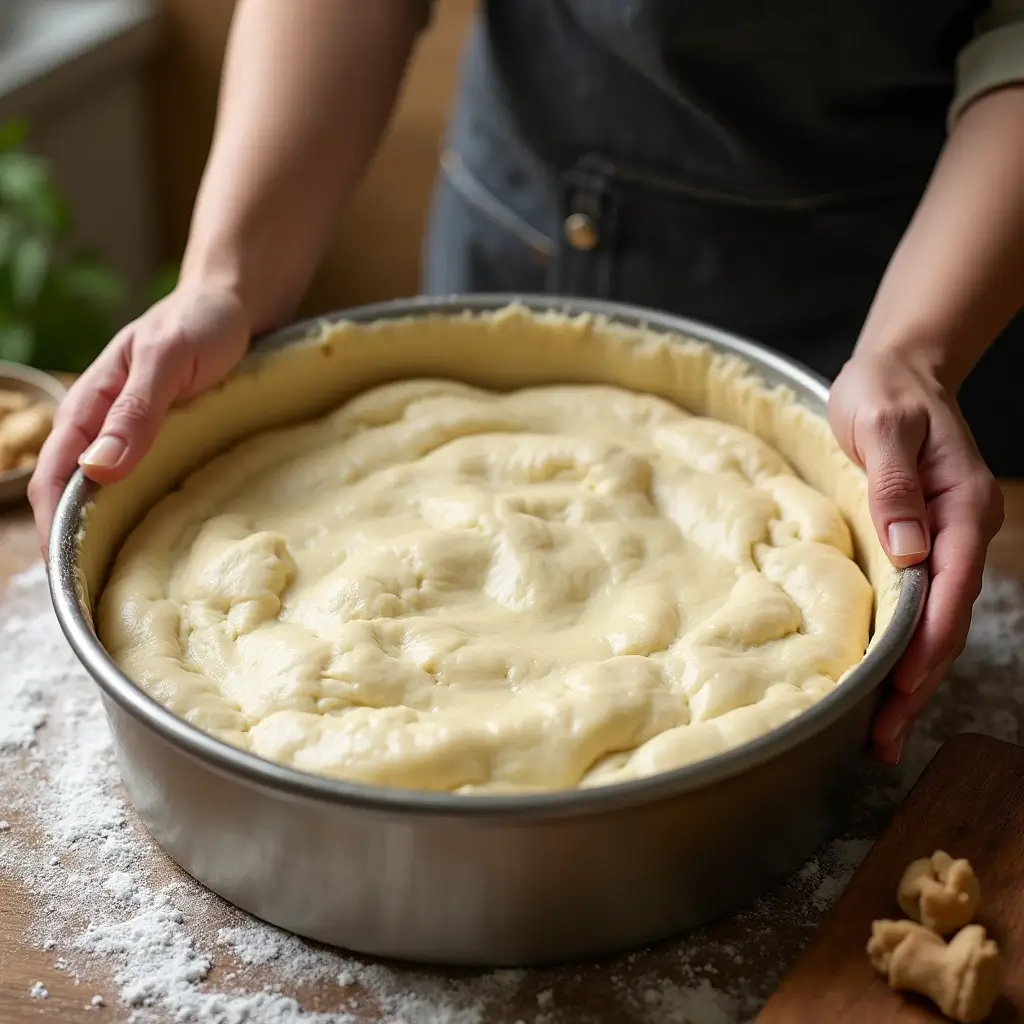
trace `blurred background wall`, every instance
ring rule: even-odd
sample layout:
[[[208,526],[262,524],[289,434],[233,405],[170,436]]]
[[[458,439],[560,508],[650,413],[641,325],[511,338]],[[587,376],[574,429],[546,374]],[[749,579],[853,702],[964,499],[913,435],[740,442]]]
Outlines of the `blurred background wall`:
[[[441,139],[456,78],[459,53],[474,7],[474,0],[440,0],[429,32],[421,40],[390,130],[362,185],[343,218],[336,241],[307,299],[305,312],[315,312],[417,292],[419,248],[440,151]],[[153,65],[154,141],[158,224],[169,253],[180,253],[187,233],[190,212],[211,137],[222,57],[233,5],[232,0],[160,0],[163,11],[162,39]]]

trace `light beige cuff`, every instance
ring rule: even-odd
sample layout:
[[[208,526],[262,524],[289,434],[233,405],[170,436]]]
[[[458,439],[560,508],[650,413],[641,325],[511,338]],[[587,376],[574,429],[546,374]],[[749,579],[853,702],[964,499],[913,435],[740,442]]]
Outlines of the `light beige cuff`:
[[[950,130],[967,106],[984,94],[996,89],[1017,83],[1024,83],[1024,4],[1015,4],[1016,11],[1012,16],[1008,13],[1000,19],[1004,24],[980,34],[962,50],[957,59],[957,84],[955,96],[949,109],[947,123]]]

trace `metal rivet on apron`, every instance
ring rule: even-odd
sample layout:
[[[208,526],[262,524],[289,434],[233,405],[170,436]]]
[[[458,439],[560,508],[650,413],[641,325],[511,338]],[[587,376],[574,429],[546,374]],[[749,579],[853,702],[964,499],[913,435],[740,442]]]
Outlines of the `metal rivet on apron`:
[[[593,250],[598,244],[600,238],[597,226],[594,220],[586,214],[577,212],[570,215],[564,222],[564,231],[566,239],[572,247],[579,251],[587,252]]]

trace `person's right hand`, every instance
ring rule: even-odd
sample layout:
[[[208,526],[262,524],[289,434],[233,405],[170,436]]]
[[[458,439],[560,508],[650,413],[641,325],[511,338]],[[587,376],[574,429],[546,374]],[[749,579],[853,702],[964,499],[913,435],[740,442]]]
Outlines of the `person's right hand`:
[[[172,405],[214,385],[234,368],[248,348],[251,334],[250,319],[240,299],[231,290],[180,284],[177,289],[119,332],[71,388],[56,414],[53,430],[43,446],[28,491],[45,561],[53,513],[65,486],[78,464],[90,479],[109,484],[124,477],[152,445],[163,417]]]

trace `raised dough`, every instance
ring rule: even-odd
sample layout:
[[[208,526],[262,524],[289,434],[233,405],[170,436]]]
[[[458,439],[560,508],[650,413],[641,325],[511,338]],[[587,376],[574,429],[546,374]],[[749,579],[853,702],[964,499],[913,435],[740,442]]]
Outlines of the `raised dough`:
[[[99,605],[99,636],[125,674],[175,713],[233,744],[301,770],[389,786],[462,791],[563,788],[620,781],[701,760],[762,734],[800,713],[833,689],[868,645],[874,593],[852,556],[850,532],[835,503],[802,482],[774,449],[738,427],[689,415],[665,400],[602,385],[524,388],[504,395],[444,380],[412,380],[369,390],[320,420],[261,433],[213,460],[155,506],[125,543]]]

